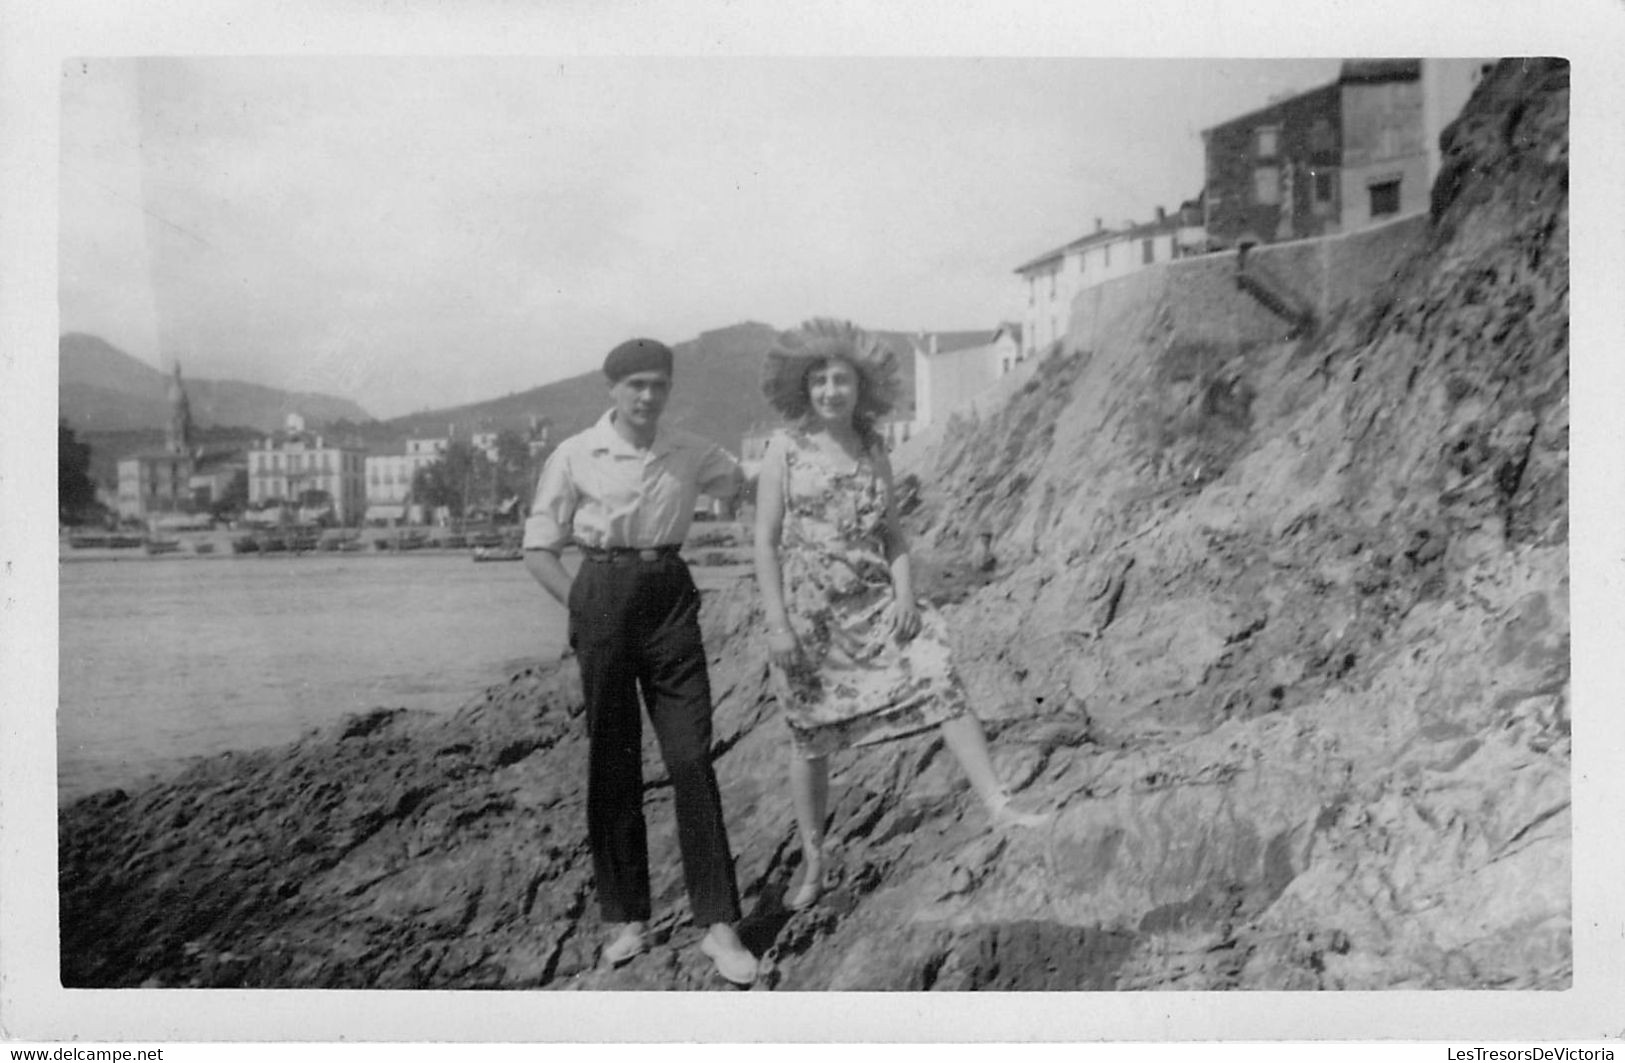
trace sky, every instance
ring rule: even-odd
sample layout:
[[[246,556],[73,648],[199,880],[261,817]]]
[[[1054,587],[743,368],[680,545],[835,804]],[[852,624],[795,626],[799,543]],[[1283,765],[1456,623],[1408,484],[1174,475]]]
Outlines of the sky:
[[[61,330],[90,332],[158,368],[350,397],[379,418],[495,397],[594,369],[611,345],[636,334],[677,342],[748,319],[784,328],[823,314],[896,330],[984,329],[1020,315],[1014,267],[1091,229],[1095,221],[1143,220],[1196,195],[1203,184],[1201,129],[1336,77],[1336,60],[613,57],[336,57],[81,59],[63,64],[60,197]]]

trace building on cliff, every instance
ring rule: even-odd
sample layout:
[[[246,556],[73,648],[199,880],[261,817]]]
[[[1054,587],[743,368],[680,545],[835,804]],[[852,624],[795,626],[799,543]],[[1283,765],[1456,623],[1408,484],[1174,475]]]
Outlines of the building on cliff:
[[[1205,163],[1204,225],[1211,248],[1220,249],[1355,231],[1428,208],[1428,192],[1440,166],[1439,139],[1444,127],[1452,122],[1491,63],[1480,59],[1362,59],[1343,62],[1336,81],[1283,99],[1203,131]]]
[[[306,430],[304,419],[296,413],[288,415],[285,430],[265,439],[248,453],[249,503],[261,509],[275,505],[299,510],[301,519],[313,516],[315,511],[327,512],[341,524],[356,524],[363,518],[366,504],[364,481],[364,451],[357,447],[330,444],[320,435]]]
[[[1110,228],[1098,217],[1093,230],[1016,268],[1025,305],[1024,318],[1019,326],[1020,344],[1017,362],[1050,350],[1068,334],[1071,303],[1080,292],[1148,266],[1208,250],[1200,199],[1187,201],[1171,214],[1158,205],[1150,222],[1124,221],[1120,227]]]

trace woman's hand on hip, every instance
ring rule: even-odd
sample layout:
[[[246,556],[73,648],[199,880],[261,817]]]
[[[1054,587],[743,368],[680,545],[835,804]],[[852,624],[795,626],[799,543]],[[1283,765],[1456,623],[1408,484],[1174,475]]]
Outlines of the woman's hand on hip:
[[[896,604],[893,623],[893,635],[899,643],[905,643],[913,639],[921,630],[922,620],[918,604],[912,600],[900,600]]]
[[[801,660],[801,649],[799,641],[793,631],[787,628],[776,628],[770,630],[768,637],[768,651],[770,663],[787,671],[793,669]]]

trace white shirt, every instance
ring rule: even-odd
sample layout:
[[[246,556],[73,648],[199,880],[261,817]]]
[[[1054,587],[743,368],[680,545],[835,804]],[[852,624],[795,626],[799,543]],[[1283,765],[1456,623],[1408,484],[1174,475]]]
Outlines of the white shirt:
[[[693,433],[659,426],[650,448],[641,451],[622,437],[613,424],[613,408],[588,429],[563,441],[544,465],[525,528],[523,548],[559,551],[572,540],[592,548],[632,547],[637,548],[682,544],[689,528],[699,493],[722,499],[735,497],[742,482],[737,461],[719,446]]]

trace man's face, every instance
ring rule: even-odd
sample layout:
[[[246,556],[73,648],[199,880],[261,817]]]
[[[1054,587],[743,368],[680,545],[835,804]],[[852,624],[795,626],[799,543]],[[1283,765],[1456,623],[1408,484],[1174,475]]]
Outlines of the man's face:
[[[663,371],[646,371],[631,374],[622,378],[611,386],[610,390],[615,404],[617,418],[633,429],[653,431],[667,401],[671,387],[671,376]]]

